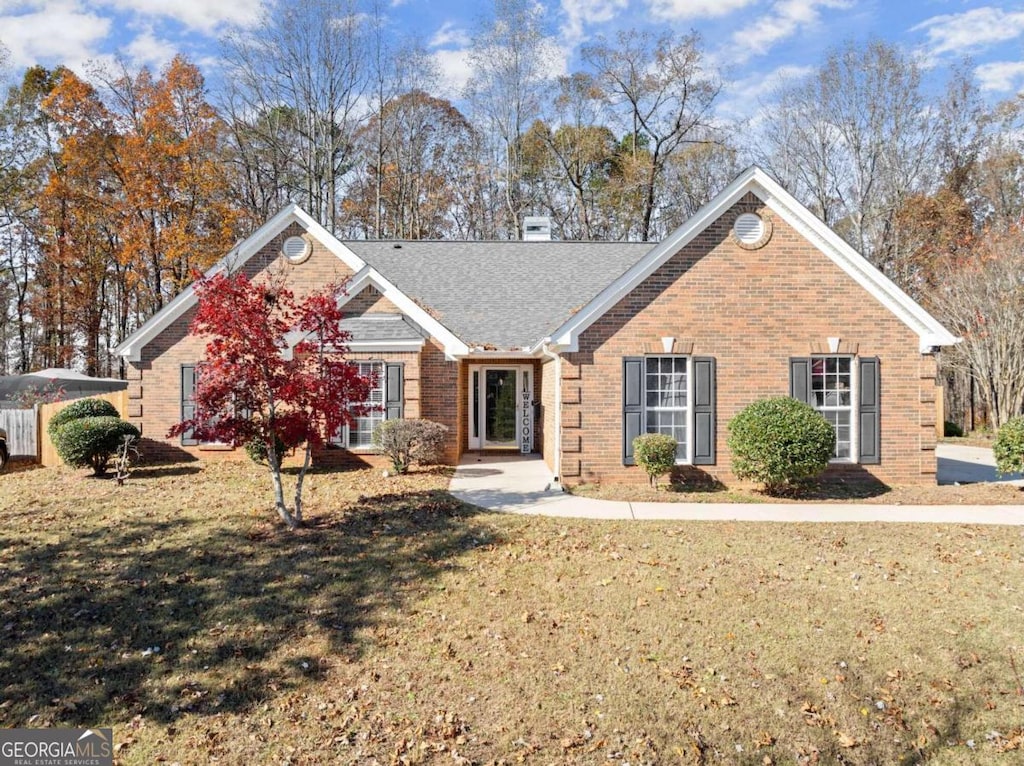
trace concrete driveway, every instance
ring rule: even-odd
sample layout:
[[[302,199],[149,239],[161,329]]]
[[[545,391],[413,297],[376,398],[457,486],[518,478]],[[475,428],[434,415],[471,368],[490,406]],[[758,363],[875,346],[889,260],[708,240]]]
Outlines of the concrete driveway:
[[[498,456],[466,453],[450,484],[451,493],[465,502],[494,511],[567,518],[824,522],[879,522],[997,524],[1024,525],[1024,506],[907,506],[871,504],[807,503],[769,503],[759,504],[725,503],[627,502],[580,497],[552,489],[552,473],[538,456]],[[990,450],[941,444],[938,451],[940,483],[965,483],[997,479]],[[1024,487],[1024,476],[999,478]]]
[[[940,443],[936,449],[938,461],[937,472],[938,484],[963,484],[985,482],[1009,483],[1018,486],[1024,486],[1024,474],[998,475],[995,468],[995,461],[991,449],[944,443]]]

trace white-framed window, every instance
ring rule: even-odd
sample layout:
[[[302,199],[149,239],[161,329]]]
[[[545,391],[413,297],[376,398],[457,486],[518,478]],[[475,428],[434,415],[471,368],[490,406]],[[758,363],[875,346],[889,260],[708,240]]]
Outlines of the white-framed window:
[[[684,356],[648,356],[644,358],[644,432],[649,433],[663,433],[677,440],[677,460],[686,460],[688,456],[689,432],[688,425],[690,416],[689,397],[689,358]]]
[[[356,416],[353,425],[344,427],[339,443],[350,449],[371,448],[373,431],[385,418],[384,400],[385,396],[385,376],[384,363],[377,361],[362,361],[352,363],[357,366],[359,376],[369,378],[373,381],[368,400],[358,405],[366,405],[370,408],[364,415]]]
[[[838,460],[852,460],[853,388],[853,359],[849,356],[828,355],[828,356],[811,356],[811,405],[822,414],[835,430],[835,449],[833,457]]]

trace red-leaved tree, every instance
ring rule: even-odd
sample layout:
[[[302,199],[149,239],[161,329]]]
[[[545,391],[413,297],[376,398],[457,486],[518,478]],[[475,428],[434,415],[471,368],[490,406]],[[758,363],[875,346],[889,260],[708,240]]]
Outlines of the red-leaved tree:
[[[364,415],[372,381],[358,374],[357,366],[345,360],[348,335],[340,327],[342,286],[335,283],[298,301],[290,290],[275,281],[255,282],[240,274],[232,276],[221,273],[195,282],[199,302],[190,332],[209,338],[204,359],[196,366],[195,416],[172,427],[169,437],[192,431],[199,440],[225,442],[237,447],[254,441],[265,448],[273,484],[276,510],[289,529],[302,524],[302,484],[311,462],[312,450],[326,441],[344,425],[353,425],[354,416]],[[304,447],[303,463],[296,479],[293,509],[285,503],[279,446]]]

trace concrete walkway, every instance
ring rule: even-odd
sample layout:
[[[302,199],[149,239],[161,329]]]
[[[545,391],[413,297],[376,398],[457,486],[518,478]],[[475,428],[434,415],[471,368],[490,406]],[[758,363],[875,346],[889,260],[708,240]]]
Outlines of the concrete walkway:
[[[822,522],[862,522],[877,521],[1024,525],[1024,505],[1006,506],[913,506],[825,503],[775,504],[640,502],[609,501],[580,497],[551,489],[552,473],[538,456],[495,456],[466,453],[450,485],[451,494],[465,502],[494,511],[565,518]],[[953,453],[945,454],[946,445],[941,445],[940,461],[949,459],[946,469],[961,478],[948,480],[965,482],[967,476],[995,474],[993,466],[986,466],[984,456],[964,451],[991,452],[958,446]],[[1012,483],[1024,482],[1021,477]]]

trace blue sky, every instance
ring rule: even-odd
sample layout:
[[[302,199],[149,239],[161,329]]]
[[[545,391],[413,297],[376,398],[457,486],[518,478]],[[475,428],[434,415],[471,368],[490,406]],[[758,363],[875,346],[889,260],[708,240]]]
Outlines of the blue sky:
[[[600,34],[611,36],[620,28],[648,26],[657,30],[697,31],[704,37],[706,54],[727,75],[722,107],[739,115],[756,102],[780,76],[802,74],[818,65],[829,48],[847,41],[880,36],[921,57],[939,83],[950,64],[970,55],[979,85],[990,102],[1007,98],[1024,89],[1024,4],[958,0],[617,0],[541,0],[550,24],[550,45],[555,54],[554,72],[579,69],[578,47]],[[0,0],[0,41],[9,52],[8,78],[35,63],[51,66],[63,63],[84,74],[89,61],[109,65],[118,55],[134,67],[144,65],[159,68],[177,52],[183,52],[216,82],[219,37],[230,29],[255,25],[269,0],[97,0]],[[386,12],[396,37],[417,37],[434,55],[443,74],[447,96],[456,97],[469,72],[465,54],[481,14],[489,8],[487,0],[390,0]]]

